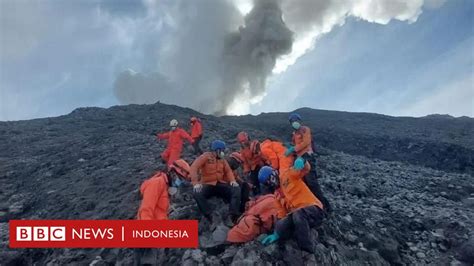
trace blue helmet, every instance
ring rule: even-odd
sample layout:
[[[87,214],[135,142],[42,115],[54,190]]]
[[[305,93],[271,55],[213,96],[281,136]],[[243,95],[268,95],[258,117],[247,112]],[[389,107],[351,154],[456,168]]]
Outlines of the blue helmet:
[[[300,121],[302,120],[301,116],[297,113],[291,113],[289,117],[289,121],[290,123],[296,121]]]
[[[226,146],[225,142],[221,140],[214,140],[211,144],[211,150],[214,151],[221,150],[225,150]]]
[[[268,179],[269,179],[273,172],[273,168],[269,166],[263,166],[259,171],[258,175],[258,179],[260,183],[266,183]]]

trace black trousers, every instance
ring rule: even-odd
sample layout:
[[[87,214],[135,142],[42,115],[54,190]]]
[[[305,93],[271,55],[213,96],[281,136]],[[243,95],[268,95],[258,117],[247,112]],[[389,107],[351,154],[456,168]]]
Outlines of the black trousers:
[[[324,209],[327,213],[331,211],[331,207],[329,202],[325,196],[324,195],[320,185],[318,181],[319,176],[318,175],[316,167],[316,159],[314,155],[313,154],[309,154],[305,153],[302,157],[310,164],[311,168],[310,172],[304,177],[304,181],[305,183],[315,196],[320,200],[323,205]]]
[[[324,217],[324,213],[319,207],[315,206],[309,206],[301,209],[289,214],[281,220],[277,221],[275,228],[275,232],[279,235],[281,240],[285,240],[293,237],[295,238],[300,249],[308,252],[313,253],[314,251],[314,244],[311,238],[310,230],[311,228],[320,226]]]
[[[199,155],[203,153],[203,152],[200,147],[200,141],[202,140],[202,136],[200,136],[198,137],[193,139],[194,141],[192,145],[194,150],[194,154],[196,155]]]
[[[245,206],[246,204],[250,199],[250,187],[248,183],[246,182],[238,182],[240,187],[241,194],[240,207],[239,209],[242,214],[245,210]]]
[[[239,212],[241,201],[241,187],[233,187],[226,183],[222,183],[218,182],[215,186],[213,185],[208,185],[204,184],[202,189],[200,193],[193,192],[193,195],[200,210],[203,215],[207,217],[211,215],[212,211],[207,200],[212,197],[218,197],[223,199],[227,203],[229,203],[229,211],[231,215],[240,215],[240,210]]]

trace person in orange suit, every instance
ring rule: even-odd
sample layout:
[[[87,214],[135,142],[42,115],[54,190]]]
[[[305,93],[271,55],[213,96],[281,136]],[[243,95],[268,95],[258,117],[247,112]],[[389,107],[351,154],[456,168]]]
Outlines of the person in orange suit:
[[[180,159],[184,141],[185,140],[192,144],[193,140],[189,134],[184,130],[178,127],[178,121],[175,119],[171,119],[170,124],[171,130],[165,133],[157,134],[157,139],[159,140],[168,139],[168,145],[166,149],[161,153],[161,157],[164,162],[170,167],[171,163],[179,159]]]
[[[310,165],[303,158],[299,157],[294,162],[292,167],[285,169],[280,169],[278,178],[279,182],[279,187],[284,197],[286,208],[289,213],[286,217],[280,220],[276,223],[274,232],[263,239],[262,242],[265,246],[279,240],[285,240],[291,237],[295,238],[298,245],[303,252],[303,256],[305,260],[312,257],[314,252],[314,244],[311,238],[310,228],[320,226],[324,217],[323,205],[319,199],[314,195],[304,182],[303,178],[307,175],[310,170]],[[264,180],[263,176],[259,179]]]
[[[285,169],[290,168],[293,164],[294,160],[294,156],[286,156],[285,153],[287,149],[282,142],[269,139],[265,139],[256,149],[256,153],[259,154],[263,161],[268,165],[277,170]]]
[[[241,146],[240,153],[243,159],[243,173],[246,178],[252,185],[252,191],[255,196],[261,193],[260,185],[258,181],[258,172],[264,164],[260,156],[256,153],[258,146],[258,140],[251,140],[246,132],[243,131],[238,133],[237,139]]]
[[[245,211],[239,219],[237,224],[229,230],[227,237],[227,241],[231,243],[244,243],[253,240],[261,234],[271,232],[274,227],[277,220],[282,219],[287,215],[286,205],[282,194],[278,185],[278,175],[277,171],[268,166],[263,166],[259,172],[259,181],[261,181],[264,186],[269,188],[268,190],[262,191],[262,195],[257,196],[256,198],[249,201],[246,205]]]
[[[220,140],[216,140],[211,143],[211,151],[204,153],[195,160],[191,165],[190,174],[193,186],[193,195],[201,213],[210,221],[212,221],[212,211],[207,201],[208,198],[215,196],[219,197],[230,203],[229,207],[229,211],[232,222],[237,219],[240,213],[239,209],[240,201],[240,189],[238,184],[236,181],[231,168],[225,159],[225,150],[226,146],[224,142]]]
[[[185,169],[190,167],[186,162],[178,162],[179,168],[175,165],[169,168],[165,166],[165,170],[156,172],[153,176],[143,182],[140,187],[140,193],[142,200],[137,215],[137,220],[167,220],[169,211],[170,202],[170,198],[177,189],[180,186],[185,182],[181,179],[188,179],[188,173]],[[134,265],[138,265],[147,264],[147,261],[151,260],[153,262],[156,258],[158,251],[154,249],[139,248],[134,250]]]
[[[291,125],[294,130],[292,134],[292,146],[289,146],[286,152],[285,151],[286,156],[293,155],[297,157],[301,157],[310,163],[311,169],[307,176],[304,177],[305,182],[313,193],[317,197],[322,201],[325,207],[325,212],[330,212],[331,208],[330,203],[324,195],[318,181],[319,176],[316,170],[316,165],[315,148],[310,128],[302,124],[302,117],[296,113],[292,113],[289,117],[289,121]]]
[[[193,140],[193,145],[194,153],[195,155],[199,155],[203,153],[199,145],[201,140],[202,140],[203,134],[202,124],[199,118],[193,117],[192,116],[190,120],[191,130],[191,137]]]
[[[169,191],[176,191],[169,188],[173,187],[177,188],[181,186],[188,177],[189,172],[184,169],[186,166],[182,169],[173,165],[164,171],[158,171],[153,176],[142,183],[140,187],[140,192],[142,199],[137,215],[137,220],[168,220],[168,215],[170,202]]]

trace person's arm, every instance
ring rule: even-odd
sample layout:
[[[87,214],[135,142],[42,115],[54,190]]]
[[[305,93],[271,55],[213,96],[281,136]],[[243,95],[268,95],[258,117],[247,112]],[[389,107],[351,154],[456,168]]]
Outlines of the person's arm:
[[[199,183],[198,179],[199,177],[199,171],[206,162],[207,161],[206,154],[202,154],[204,155],[199,156],[192,164],[190,168],[190,173],[189,175],[191,179],[193,185]]]
[[[290,179],[296,180],[297,179],[303,179],[309,172],[311,168],[310,164],[307,162],[305,162],[304,168],[300,170],[297,170],[293,168],[290,168]]]
[[[193,143],[194,141],[191,137],[186,131],[182,130],[181,131],[181,137],[185,139],[190,143]]]
[[[301,178],[302,178],[307,175],[310,172],[311,168],[311,164],[310,166],[309,162],[306,161],[305,163],[305,167],[301,170]]]
[[[157,139],[161,140],[164,139],[168,139],[170,134],[169,132],[164,132],[166,133],[158,133],[157,135]]]
[[[312,142],[311,136],[311,132],[309,128],[308,127],[304,127],[302,131],[302,142],[298,144],[295,145],[295,152],[298,153],[306,148],[311,145],[311,140]]]

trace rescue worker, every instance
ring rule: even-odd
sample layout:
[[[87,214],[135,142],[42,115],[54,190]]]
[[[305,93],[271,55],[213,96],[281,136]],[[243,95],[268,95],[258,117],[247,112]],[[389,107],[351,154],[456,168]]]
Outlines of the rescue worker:
[[[279,141],[269,139],[265,139],[261,144],[257,145],[255,152],[259,155],[266,164],[277,170],[286,169],[292,167],[295,159],[294,156],[286,156],[286,151],[287,149],[283,143]]]
[[[319,199],[311,192],[303,180],[304,176],[310,171],[310,165],[299,156],[294,162],[293,166],[289,168],[280,170],[279,177],[279,187],[284,197],[286,208],[289,214],[284,218],[276,222],[275,229],[273,233],[265,237],[261,242],[266,245],[276,242],[278,240],[285,240],[293,236],[296,240],[298,245],[303,252],[303,257],[305,261],[314,260],[314,244],[311,239],[310,229],[321,224],[324,217],[323,205]],[[265,182],[270,176],[269,172],[262,168],[260,174],[259,179]]]
[[[286,156],[294,155],[302,158],[309,162],[311,169],[307,176],[305,176],[304,180],[307,185],[317,198],[321,199],[325,207],[325,212],[330,212],[331,210],[329,202],[323,193],[321,187],[318,182],[318,176],[316,168],[316,158],[314,153],[315,151],[314,145],[310,128],[302,124],[302,119],[300,115],[296,113],[292,113],[289,117],[289,122],[291,126],[294,130],[292,134],[292,145],[289,146],[285,153]]]
[[[239,152],[232,152],[226,159],[230,167],[233,172],[235,179],[239,185],[241,189],[241,195],[240,212],[244,212],[245,210],[245,204],[249,201],[250,197],[250,191],[252,187],[252,185],[241,178],[240,174],[239,174],[238,170],[243,164],[243,158]]]
[[[271,232],[275,225],[276,221],[285,217],[287,213],[285,206],[284,199],[278,185],[278,172],[270,167],[268,166],[263,166],[260,171],[259,178],[265,176],[265,180],[260,180],[262,185],[269,188],[268,193],[262,192],[262,194],[251,200],[246,205],[245,211],[240,217],[237,224],[230,229],[227,236],[227,241],[231,243],[244,243],[253,240],[261,234]]]
[[[188,174],[189,166],[186,162],[179,162],[180,167],[173,166],[162,171],[156,172],[153,176],[142,183],[140,187],[140,192],[142,199],[137,215],[137,220],[167,220],[169,211],[170,201],[170,197],[176,193],[178,187],[182,185],[184,179],[188,178]],[[151,263],[155,263],[160,255],[162,258],[165,254],[165,250],[147,249],[142,248],[134,250],[134,265],[139,265]]]
[[[185,164],[182,169],[172,165],[168,170],[156,172],[153,176],[142,183],[140,187],[140,193],[142,197],[142,201],[137,214],[137,220],[168,220],[169,202],[169,194],[175,195],[176,189],[175,188],[180,187],[185,181],[189,173],[189,169],[187,172]]]
[[[260,156],[256,153],[258,144],[258,140],[251,140],[246,132],[243,131],[238,133],[237,139],[241,146],[240,153],[243,159],[243,173],[247,180],[251,183],[253,187],[252,191],[254,195],[258,195],[261,191],[260,189],[260,185],[258,181],[258,171],[264,164]]]
[[[179,159],[180,159],[184,140],[186,140],[192,144],[193,140],[189,134],[184,130],[178,127],[178,121],[175,119],[171,119],[170,124],[171,130],[165,133],[157,134],[157,139],[160,140],[167,139],[168,143],[167,148],[161,153],[161,157],[164,162],[170,167],[171,163]]]
[[[229,165],[225,159],[225,150],[226,146],[224,142],[220,140],[216,140],[211,143],[211,151],[204,153],[195,160],[191,165],[190,174],[193,186],[193,194],[200,211],[208,220],[212,222],[212,211],[207,201],[208,198],[215,196],[219,197],[230,203],[229,208],[230,217],[233,223],[239,216],[240,194],[240,189],[238,184]]]
[[[202,140],[203,132],[202,128],[202,124],[199,118],[193,117],[190,118],[191,132],[191,137],[193,140],[193,144],[194,153],[195,155],[199,155],[203,153],[200,147],[200,141]]]

